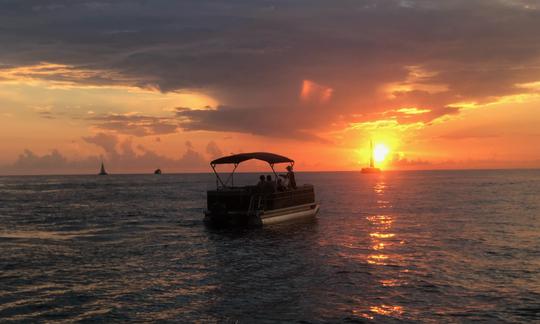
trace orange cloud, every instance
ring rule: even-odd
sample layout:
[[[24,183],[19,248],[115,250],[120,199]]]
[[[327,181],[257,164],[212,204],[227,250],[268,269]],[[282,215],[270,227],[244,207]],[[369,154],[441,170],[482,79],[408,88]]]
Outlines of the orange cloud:
[[[421,66],[406,66],[403,68],[407,71],[407,75],[404,81],[400,82],[394,82],[383,85],[383,92],[385,92],[388,98],[393,99],[399,95],[404,93],[418,91],[424,92],[430,94],[435,94],[448,91],[449,90],[448,85],[431,81],[438,73],[434,71],[429,71],[425,68]]]
[[[414,107],[410,108],[402,108],[395,111],[401,113],[408,115],[412,115],[423,114],[431,112],[431,110],[429,109],[421,109]]]
[[[41,62],[37,64],[0,68],[0,81],[10,83],[36,84],[46,82],[48,87],[81,87],[98,86],[106,81],[108,87],[116,85],[124,85],[135,83],[135,79],[126,77],[109,70],[99,69],[87,69],[65,64],[58,64],[46,62]]]
[[[301,100],[305,102],[318,103],[322,104],[323,103],[327,103],[332,97],[334,91],[332,88],[322,85],[310,80],[303,80],[300,95]]]

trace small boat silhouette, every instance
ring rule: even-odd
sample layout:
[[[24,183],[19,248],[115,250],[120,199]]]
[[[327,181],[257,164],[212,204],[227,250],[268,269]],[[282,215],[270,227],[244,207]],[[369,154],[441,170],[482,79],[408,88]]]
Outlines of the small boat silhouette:
[[[99,174],[97,175],[108,175],[108,174],[105,169],[103,162],[101,164],[101,168]]]
[[[361,171],[361,173],[380,173],[381,171],[381,169],[374,166],[373,149],[373,144],[371,140],[370,142],[370,153],[371,151],[370,158],[370,166],[366,168],[362,168]]]
[[[161,168],[160,170],[159,168],[155,170],[154,173],[155,174],[159,174],[157,175],[162,174]]]

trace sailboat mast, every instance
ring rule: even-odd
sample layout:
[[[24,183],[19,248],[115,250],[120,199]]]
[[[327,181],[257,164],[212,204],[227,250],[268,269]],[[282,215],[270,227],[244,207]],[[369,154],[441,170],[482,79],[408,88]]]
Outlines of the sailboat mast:
[[[101,165],[101,169],[99,175],[107,175],[107,173],[104,166],[104,164],[102,161]]]
[[[374,166],[373,149],[373,144],[371,139],[370,144],[370,168],[373,168]]]

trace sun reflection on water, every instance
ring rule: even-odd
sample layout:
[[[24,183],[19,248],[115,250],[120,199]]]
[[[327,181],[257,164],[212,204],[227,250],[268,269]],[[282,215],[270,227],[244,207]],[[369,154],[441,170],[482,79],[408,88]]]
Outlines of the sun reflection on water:
[[[383,305],[375,306],[370,307],[370,310],[374,313],[381,315],[390,316],[398,316],[402,314],[403,312],[403,307],[399,306],[384,305],[383,303]]]
[[[387,257],[389,256],[382,254],[375,255],[373,254],[368,256],[368,260],[367,260],[369,264],[381,265],[385,265],[387,264],[383,261],[389,258]]]
[[[395,236],[395,234],[393,233],[370,233],[370,236],[376,238],[382,239],[391,238]]]
[[[395,279],[388,279],[386,280],[380,280],[380,283],[385,287],[391,287],[400,286],[401,284],[399,280]]]
[[[376,315],[380,315],[384,316],[400,318],[404,311],[403,306],[395,306],[382,304],[378,305],[369,307],[369,311],[365,312],[354,310],[353,313],[357,314],[362,317],[370,320],[374,320]]]
[[[393,219],[389,216],[381,215],[378,215],[374,216],[370,216],[366,217],[368,221],[372,222],[371,223],[380,227],[390,227],[393,222]]]
[[[372,246],[373,251],[374,250],[381,250],[385,248],[385,244],[383,243],[378,243]]]
[[[377,197],[376,201],[379,214],[367,216],[366,218],[371,228],[369,235],[372,242],[371,247],[371,253],[369,253],[366,260],[368,264],[378,266],[399,265],[403,261],[401,256],[395,253],[395,248],[400,245],[404,244],[404,240],[396,241],[399,235],[394,230],[395,216],[388,214],[388,209],[392,206],[386,194],[387,186],[384,181],[380,181],[373,186],[373,192]],[[357,311],[358,315],[364,318],[373,320],[377,316],[401,317],[404,312],[404,307],[385,302],[384,304],[371,306],[363,311]],[[381,274],[385,273],[385,279],[384,277],[379,280],[380,285],[390,290],[393,287],[399,286],[403,283],[399,278],[399,272],[397,272],[395,277],[386,274],[393,272],[382,271]]]
[[[374,188],[374,192],[377,194],[383,194],[386,188],[385,182],[381,181],[376,184],[375,184]]]

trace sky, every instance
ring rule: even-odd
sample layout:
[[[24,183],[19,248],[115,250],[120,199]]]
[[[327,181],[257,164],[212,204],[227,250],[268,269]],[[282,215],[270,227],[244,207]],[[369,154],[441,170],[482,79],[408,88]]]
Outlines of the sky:
[[[91,1],[73,0],[0,0],[0,174],[96,173],[102,160],[111,173],[151,172],[158,167],[165,172],[208,172],[210,160],[219,156],[250,151],[268,151],[294,158],[297,171],[358,170],[369,163],[370,141],[388,153],[377,164],[384,169],[540,168],[540,3],[535,0],[282,0],[177,1],[169,0]]]

